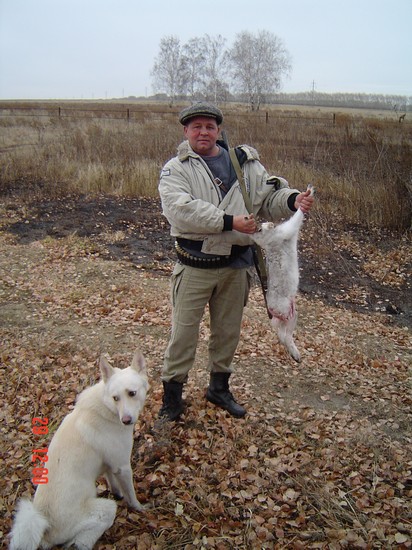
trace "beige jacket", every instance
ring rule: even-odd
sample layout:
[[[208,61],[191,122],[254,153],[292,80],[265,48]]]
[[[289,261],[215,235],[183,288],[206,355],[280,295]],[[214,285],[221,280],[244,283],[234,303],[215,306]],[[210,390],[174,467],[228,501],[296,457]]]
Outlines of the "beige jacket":
[[[239,182],[235,182],[224,198],[219,188],[214,182],[213,176],[203,159],[191,149],[187,140],[179,144],[177,156],[167,162],[161,172],[159,188],[163,212],[171,227],[171,236],[204,241],[202,251],[211,254],[229,254],[232,244],[246,245],[254,243],[247,235],[234,231],[223,231],[224,223],[224,214],[237,215],[248,214],[243,198]],[[295,189],[290,189],[286,180],[279,177],[270,177],[260,161],[256,150],[244,144],[240,148],[246,153],[247,159],[242,168],[245,181],[255,216],[275,222],[289,217],[293,214],[286,203],[290,195],[301,192]]]

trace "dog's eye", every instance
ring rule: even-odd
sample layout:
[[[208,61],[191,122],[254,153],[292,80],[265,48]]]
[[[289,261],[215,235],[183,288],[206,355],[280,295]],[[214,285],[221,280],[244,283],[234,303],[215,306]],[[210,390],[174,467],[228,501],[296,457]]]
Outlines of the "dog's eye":
[[[134,397],[136,395],[136,391],[129,391],[128,393],[130,397]]]
[[[113,399],[115,402],[119,401],[119,397],[115,395],[114,397],[113,395]]]

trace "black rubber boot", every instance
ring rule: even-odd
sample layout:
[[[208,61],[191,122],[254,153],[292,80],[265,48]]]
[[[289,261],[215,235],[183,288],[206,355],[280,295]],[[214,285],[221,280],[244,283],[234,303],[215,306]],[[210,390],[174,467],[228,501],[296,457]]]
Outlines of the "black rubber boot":
[[[232,394],[229,389],[229,381],[230,373],[218,372],[210,374],[210,382],[206,394],[206,399],[212,403],[228,411],[233,416],[237,418],[241,418],[245,416],[246,410],[236,402]]]
[[[183,383],[173,381],[168,382],[163,382],[164,393],[163,396],[163,404],[159,412],[159,418],[164,418],[173,421],[178,419],[183,411],[183,404],[182,397]]]

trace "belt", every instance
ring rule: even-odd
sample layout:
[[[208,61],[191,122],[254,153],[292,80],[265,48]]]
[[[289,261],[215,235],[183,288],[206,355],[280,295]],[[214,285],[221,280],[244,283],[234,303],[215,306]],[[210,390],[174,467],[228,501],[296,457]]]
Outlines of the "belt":
[[[182,264],[197,268],[206,269],[211,269],[225,267],[229,266],[235,258],[236,256],[232,255],[224,256],[213,256],[210,258],[204,257],[200,257],[192,255],[181,247],[177,240],[175,242],[175,248],[177,255],[178,259]]]

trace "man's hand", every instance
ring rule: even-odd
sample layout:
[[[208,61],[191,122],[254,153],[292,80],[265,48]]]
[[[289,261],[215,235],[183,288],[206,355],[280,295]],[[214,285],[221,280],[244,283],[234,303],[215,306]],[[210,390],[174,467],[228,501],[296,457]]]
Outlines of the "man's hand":
[[[235,216],[233,218],[233,229],[243,233],[251,234],[257,231],[257,226],[256,221],[253,214],[247,216],[243,215]]]
[[[296,210],[301,209],[303,213],[308,213],[312,207],[314,202],[314,197],[310,189],[309,189],[304,192],[300,193],[296,198],[294,206],[295,206]]]

